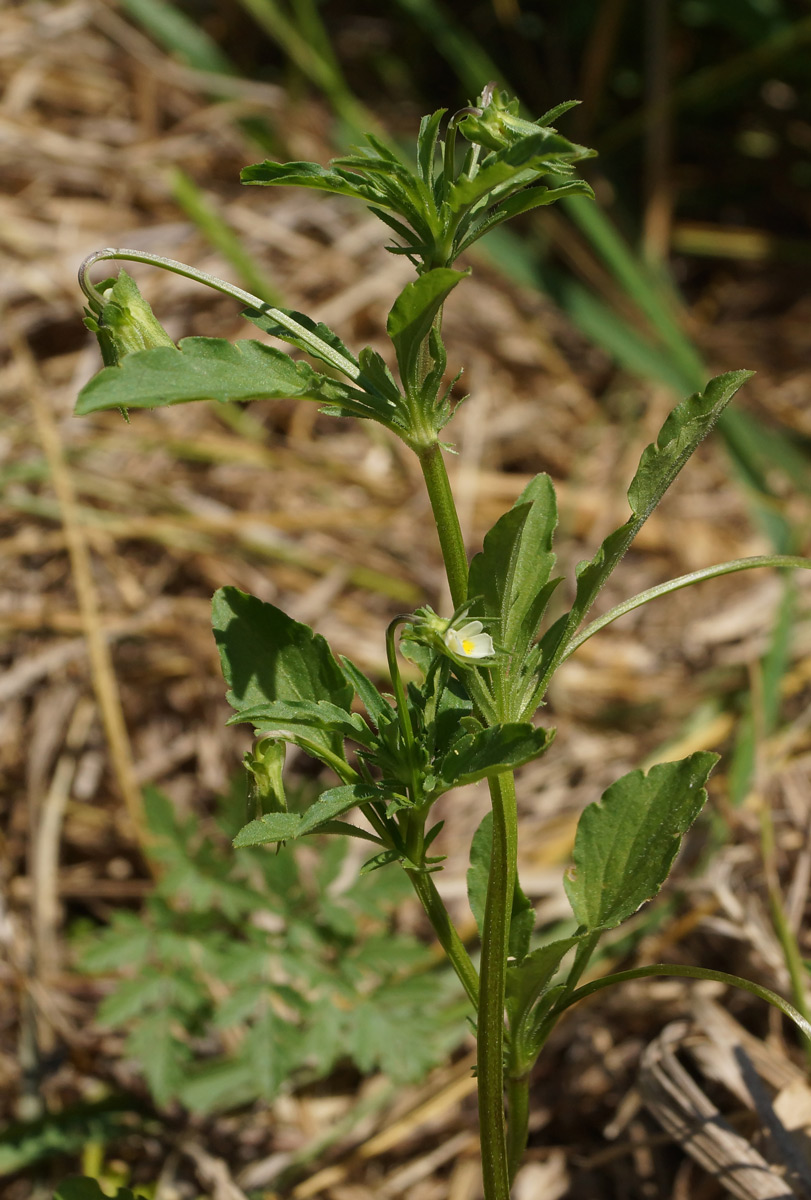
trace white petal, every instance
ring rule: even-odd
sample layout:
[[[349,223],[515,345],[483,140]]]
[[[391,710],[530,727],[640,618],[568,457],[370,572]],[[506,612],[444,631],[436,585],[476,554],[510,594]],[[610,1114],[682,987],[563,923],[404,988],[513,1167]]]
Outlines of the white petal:
[[[458,636],[462,639],[469,639],[481,633],[483,628],[482,622],[478,620],[473,620],[468,622],[457,630]]]

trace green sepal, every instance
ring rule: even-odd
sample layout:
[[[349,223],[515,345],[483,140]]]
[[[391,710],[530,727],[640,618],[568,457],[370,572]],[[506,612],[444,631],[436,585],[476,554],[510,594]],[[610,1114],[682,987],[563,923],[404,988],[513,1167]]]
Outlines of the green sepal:
[[[565,888],[576,919],[584,931],[591,933],[614,928],[636,912],[642,904],[657,894],[665,881],[680,846],[682,837],[701,811],[707,795],[704,785],[719,756],[702,750],[678,762],[658,764],[645,773],[641,770],[631,771],[608,788],[599,802],[589,805],[580,817],[575,840],[572,866],[565,877]]]
[[[103,298],[103,302],[91,299],[85,312],[84,325],[96,334],[105,366],[111,367],[120,365],[124,358],[135,352],[162,346],[174,348],[174,342],[154,316],[151,307],[141,294],[133,278],[121,269],[117,278],[102,281],[95,290]]]

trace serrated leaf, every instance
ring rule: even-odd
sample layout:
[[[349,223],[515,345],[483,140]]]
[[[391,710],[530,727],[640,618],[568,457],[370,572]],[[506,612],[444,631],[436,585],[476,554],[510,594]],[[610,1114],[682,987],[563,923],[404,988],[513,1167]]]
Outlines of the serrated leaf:
[[[269,813],[259,820],[250,822],[236,836],[233,843],[236,848],[265,844],[294,839],[316,831],[326,823],[334,821],[336,817],[361,804],[374,800],[384,800],[387,796],[383,789],[366,784],[340,786],[326,791],[303,813]]]
[[[474,613],[499,622],[494,633],[498,645],[513,659],[513,677],[534,638],[555,581],[550,587],[550,576],[556,560],[551,546],[557,522],[556,498],[553,485],[548,476],[541,473],[529,483],[510,510],[502,516],[485,537],[482,552],[474,557],[470,566],[469,595],[483,597],[474,607]]]
[[[741,370],[726,373],[711,380],[703,393],[696,393],[678,405],[667,418],[656,440],[643,451],[638,469],[628,490],[628,497],[632,512],[630,519],[606,538],[593,558],[580,563],[577,568],[577,589],[574,603],[569,613],[544,635],[540,691],[544,688],[564,653],[567,645],[607,580],[628,549],[639,530],[694,451],[712,429],[723,411],[740,387],[752,376],[753,371]]]
[[[492,857],[492,810],[485,815],[478,827],[471,843],[470,863],[467,875],[467,890],[468,900],[481,937],[483,937],[486,897]],[[509,956],[520,961],[526,955],[535,920],[534,908],[516,878],[512,904],[509,940]]]
[[[555,731],[535,727],[527,723],[509,723],[492,726],[475,735],[468,735],[455,742],[437,769],[441,784],[441,791],[469,784],[509,769],[513,769],[541,755],[549,747]]]
[[[190,337],[181,340],[178,348],[163,346],[127,354],[120,365],[103,368],[80,392],[75,409],[77,416],[113,408],[154,408],[201,400],[211,400],[223,403],[261,399],[300,398],[348,406],[347,411],[355,412],[365,394],[317,372],[305,362],[296,362],[280,350],[252,340],[232,342],[220,338]]]
[[[227,700],[237,711],[252,709],[266,702],[288,701],[325,702],[349,713],[353,691],[324,639],[307,626],[295,621],[276,607],[231,587],[218,590],[213,599],[213,626],[224,676],[229,687]],[[342,740],[339,734],[313,729],[310,741],[332,755],[342,756]]]
[[[423,274],[416,280],[406,285],[396,300],[388,316],[387,331],[395,347],[401,378],[407,388],[417,388],[419,381],[419,360],[420,350],[443,303],[451,291],[470,272],[461,272],[448,268],[437,268]]]
[[[300,830],[301,814],[286,812],[284,813],[267,813],[262,818],[250,822],[241,829],[234,838],[232,843],[235,848],[264,845],[296,838]]]
[[[242,1060],[249,1068],[257,1094],[267,1101],[275,1096],[286,1075],[286,1051],[291,1039],[297,1037],[297,1031],[288,1024],[282,1024],[267,1002],[260,1016],[247,1033],[242,1044]]]
[[[279,324],[277,320],[270,315],[258,309],[248,308],[241,314],[266,333],[290,344],[316,357],[320,357],[310,341],[299,337],[286,326]],[[279,309],[302,327],[336,351],[351,364],[358,366],[358,362],[337,334],[329,327],[323,323],[314,321],[305,314],[293,310]],[[331,359],[325,357],[321,360],[331,366],[335,365]]]
[[[189,1048],[174,1035],[175,1015],[167,1008],[142,1019],[127,1040],[127,1050],[138,1062],[158,1105],[163,1106],[173,1098],[184,1081],[187,1067],[191,1057]]]
[[[367,747],[374,744],[374,736],[360,714],[348,712],[326,701],[299,701],[266,702],[249,708],[241,709],[227,724],[252,723],[258,731],[263,730],[275,731],[287,725],[300,726],[327,733],[338,733],[344,738],[350,738]]]
[[[280,163],[267,160],[243,168],[240,175],[241,182],[248,185],[268,185],[297,186],[326,191],[388,206],[385,195],[359,175],[339,169],[329,169],[315,163],[300,161]]]
[[[639,770],[631,771],[606,790],[600,802],[587,806],[578,823],[573,856],[574,863],[565,880],[565,888],[577,921],[588,933],[613,928],[636,912],[642,904],[657,894],[667,877],[684,834],[697,817],[707,797],[704,786],[719,755],[701,751],[678,762],[657,764],[646,774]]]

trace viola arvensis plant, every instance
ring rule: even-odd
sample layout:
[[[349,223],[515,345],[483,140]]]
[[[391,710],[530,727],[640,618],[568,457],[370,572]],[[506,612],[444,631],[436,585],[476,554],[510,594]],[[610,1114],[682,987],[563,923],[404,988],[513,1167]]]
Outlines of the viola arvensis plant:
[[[562,580],[555,573],[556,496],[548,475],[537,475],[485,537],[482,551],[468,562],[444,459],[443,431],[454,415],[442,327],[443,306],[470,272],[455,266],[460,255],[499,223],[565,196],[591,196],[591,188],[573,172],[592,152],[568,140],[553,125],[572,105],[566,103],[533,122],[520,118],[517,103],[488,86],[476,104],[446,119],[442,109],[422,119],[413,164],[371,134],[365,146],[328,164],[260,162],[241,176],[249,185],[308,187],[361,200],[386,225],[394,240],[388,250],[411,260],[416,274],[394,300],[386,321],[392,360],[367,347],[352,352],[336,332],[302,314],[271,306],[241,289],[180,263],[135,251],[108,248],[88,257],[79,276],[88,301],[87,324],[98,336],[106,367],[82,389],[76,412],[153,408],[201,399],[224,403],[294,398],[312,400],[333,417],[373,420],[403,441],[420,459],[455,610],[451,619],[424,609],[394,618],[385,636],[393,699],[347,658],[337,658],[322,637],[273,606],[229,586],[214,595],[213,622],[234,721],[252,724],[258,741],[247,765],[269,803],[235,838],[236,847],[280,843],[314,835],[363,839],[373,852],[364,869],[404,869],[466,992],[477,1029],[479,1102],[486,1200],[506,1200],[527,1141],[529,1075],[557,1019],[578,999],[627,975],[577,986],[600,940],[660,890],[687,830],[706,801],[705,785],[718,756],[707,751],[622,777],[581,816],[565,886],[575,916],[569,935],[549,942],[518,882],[515,770],[546,752],[554,732],[535,720],[555,671],[584,641],[627,611],[696,581],[756,567],[809,567],[807,560],[781,556],[735,560],[668,581],[585,623],[595,599],[654,507],[751,372],[730,370],[675,407],[642,458],[628,490],[629,516],[576,571],[572,603],[562,615],[546,621],[548,602]],[[239,300],[251,324],[308,356],[296,358],[261,341],[190,337],[173,345],[125,272],[93,286],[88,268],[107,258],[150,263],[190,277]],[[442,823],[431,823],[432,805],[443,793],[486,779],[493,807],[472,843],[468,896],[482,935],[478,967],[462,941],[434,884],[443,859],[433,851]],[[286,742],[326,765],[336,781],[303,811],[289,811],[281,778]],[[811,1034],[811,1028],[786,1002],[761,987],[699,968],[655,964],[633,975],[672,973],[733,981],[772,1001]],[[419,681],[403,685],[398,661],[401,653],[420,669]]]

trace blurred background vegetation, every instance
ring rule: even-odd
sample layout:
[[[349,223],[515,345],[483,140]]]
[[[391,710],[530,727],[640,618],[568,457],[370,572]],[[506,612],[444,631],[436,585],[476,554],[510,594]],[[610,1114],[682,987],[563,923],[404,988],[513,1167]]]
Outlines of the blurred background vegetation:
[[[384,671],[382,631],[393,612],[445,598],[418,477],[395,445],[352,424],[336,424],[295,403],[140,414],[127,429],[113,414],[77,422],[70,414],[77,389],[99,366],[97,347],[82,328],[75,269],[101,245],[132,245],[185,259],[334,325],[347,343],[384,348],[385,311],[407,277],[363,209],[312,193],[239,188],[239,167],[265,157],[328,161],[372,127],[409,152],[422,113],[466,106],[491,78],[518,94],[529,116],[578,97],[561,130],[599,152],[583,169],[598,197],[525,217],[485,243],[446,318],[452,370],[464,363],[471,400],[452,427],[455,481],[470,550],[534,471],[549,470],[562,494],[560,554],[568,569],[625,516],[625,482],[671,406],[717,371],[750,366],[759,373],[634,546],[604,605],[673,575],[739,554],[811,551],[811,91],[811,12],[805,0],[387,0],[184,0],[16,0],[0,8],[0,555],[0,818],[2,834],[0,1173],[8,1200],[50,1197],[54,1180],[73,1168],[169,1197],[477,1200],[471,1044],[450,1034],[459,1001],[425,941],[420,915],[391,880],[364,894],[348,859],[284,867],[268,856],[235,859],[226,836],[244,815],[243,733],[223,728],[227,713],[207,619],[211,591],[232,582],[307,619],[378,678]],[[562,672],[548,712],[560,731],[552,753],[522,777],[522,878],[547,932],[564,914],[560,882],[578,812],[624,769],[702,748],[722,750],[709,816],[682,861],[678,886],[611,948],[616,966],[673,957],[740,972],[801,999],[805,978],[811,765],[811,609],[807,581],[750,576],[672,597],[593,640]],[[653,1197],[724,1193],[640,1108],[633,1088],[642,1049],[670,1019],[692,1013],[690,987],[661,982],[603,996],[562,1026],[534,1086],[531,1154],[516,1196]],[[250,335],[230,303],[143,269],[137,279],[171,334]],[[447,803],[440,888],[473,938],[464,898],[465,853],[486,799],[472,788]],[[795,1087],[796,1049],[753,1003],[728,1000]],[[294,785],[308,795],[321,783],[301,757],[289,763]],[[428,1037],[424,1006],[433,993],[450,1020]],[[375,994],[390,1021],[369,1027]]]

